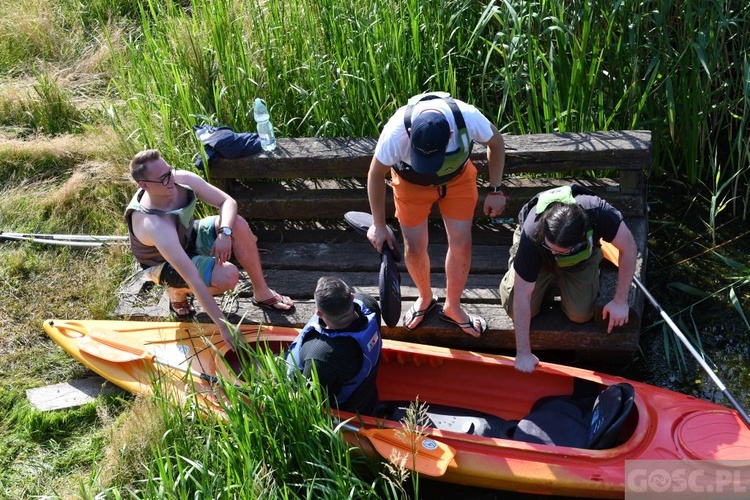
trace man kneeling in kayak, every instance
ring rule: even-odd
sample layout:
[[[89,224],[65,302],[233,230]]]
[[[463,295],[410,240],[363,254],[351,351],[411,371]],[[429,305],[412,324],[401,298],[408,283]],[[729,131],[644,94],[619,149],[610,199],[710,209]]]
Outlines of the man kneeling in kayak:
[[[290,347],[287,360],[291,370],[301,370],[305,377],[311,378],[314,366],[319,382],[329,396],[331,406],[346,411],[372,415],[378,402],[376,382],[382,346],[380,327],[380,313],[377,301],[371,296],[364,294],[354,294],[346,283],[336,277],[322,277],[318,281],[314,295],[317,310]]]
[[[188,297],[190,292],[195,294],[202,307],[218,327],[224,340],[234,348],[234,343],[223,313],[212,296],[235,288],[239,278],[238,268],[229,261],[233,254],[247,273],[253,288],[253,303],[257,306],[282,312],[293,311],[294,305],[290,299],[271,290],[265,281],[256,244],[256,239],[245,219],[237,214],[237,203],[233,198],[192,172],[174,169],[161,156],[160,151],[151,149],[136,154],[130,163],[130,174],[140,187],[127,207],[125,213],[133,254],[152,280],[167,287],[171,310],[178,320],[191,320],[195,312]],[[219,215],[196,220],[194,214],[198,200],[219,209]]]

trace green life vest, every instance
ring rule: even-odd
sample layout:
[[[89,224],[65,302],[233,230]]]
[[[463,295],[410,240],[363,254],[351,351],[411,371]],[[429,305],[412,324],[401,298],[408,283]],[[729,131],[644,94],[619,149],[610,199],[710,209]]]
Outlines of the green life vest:
[[[572,248],[570,254],[565,255],[553,254],[556,262],[559,267],[570,267],[586,260],[592,255],[594,246],[593,243],[593,229],[588,229],[586,233],[586,239]],[[536,205],[536,211],[537,217],[547,209],[550,204],[557,202],[565,204],[571,204],[576,203],[571,186],[563,186],[542,192],[538,195]]]
[[[178,209],[166,211],[143,207],[139,202],[143,194],[142,190],[138,191],[131,200],[126,210],[126,214],[133,211],[138,211],[146,214],[163,216],[176,215],[181,224],[186,228],[192,227],[197,199],[194,192],[190,186],[179,184],[188,191],[189,200],[186,206]]]

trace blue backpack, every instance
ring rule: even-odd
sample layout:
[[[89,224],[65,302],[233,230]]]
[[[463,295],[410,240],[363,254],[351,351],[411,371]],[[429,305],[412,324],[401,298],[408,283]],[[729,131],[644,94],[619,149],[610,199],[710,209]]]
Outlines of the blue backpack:
[[[229,127],[224,126],[218,127],[210,125],[203,125],[199,126],[193,126],[194,133],[203,146],[207,158],[210,164],[211,160],[215,157],[230,159],[253,155],[261,151],[261,146],[258,134],[253,132],[241,133],[236,133]],[[202,158],[200,154],[195,163],[196,167],[203,171],[204,167]]]

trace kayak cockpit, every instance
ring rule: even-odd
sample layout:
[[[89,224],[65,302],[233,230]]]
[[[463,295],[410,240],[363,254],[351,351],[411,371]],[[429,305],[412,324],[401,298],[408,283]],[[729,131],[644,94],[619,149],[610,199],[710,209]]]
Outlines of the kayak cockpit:
[[[448,431],[477,436],[505,439],[540,444],[598,450],[611,448],[623,443],[631,436],[636,424],[635,392],[631,384],[621,383],[607,387],[596,396],[575,393],[571,395],[547,396],[538,400],[527,415],[517,420],[504,419],[488,413],[464,408],[429,404],[424,411],[427,425],[443,431]],[[407,416],[409,402],[382,402],[378,417],[394,421],[403,421]],[[599,385],[591,383],[592,387]]]

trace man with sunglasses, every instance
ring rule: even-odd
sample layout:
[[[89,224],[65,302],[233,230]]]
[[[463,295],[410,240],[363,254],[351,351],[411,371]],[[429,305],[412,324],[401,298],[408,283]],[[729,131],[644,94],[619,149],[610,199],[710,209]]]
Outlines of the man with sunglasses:
[[[129,231],[131,248],[137,260],[153,281],[167,287],[171,310],[178,320],[191,320],[195,313],[189,298],[190,293],[194,294],[205,311],[218,327],[224,340],[234,348],[234,341],[222,311],[212,297],[235,287],[239,278],[238,268],[229,261],[233,254],[248,274],[254,293],[253,304],[281,312],[293,311],[294,305],[290,299],[275,292],[266,283],[261,266],[255,237],[245,219],[237,214],[237,203],[233,198],[192,172],[174,169],[161,156],[160,151],[152,149],[140,152],[130,161],[130,173],[139,188],[126,209],[125,216]],[[196,220],[194,214],[198,200],[219,209],[219,215]]]
[[[571,321],[578,323],[590,321],[594,315],[594,305],[599,293],[599,264],[603,257],[598,243],[601,238],[619,248],[620,256],[617,285],[613,300],[604,305],[602,319],[608,320],[607,333],[611,333],[612,329],[627,323],[629,314],[628,296],[636,264],[636,244],[619,211],[587,189],[580,186],[573,185],[553,189],[540,193],[522,208],[510,253],[508,270],[500,285],[501,303],[514,322],[516,345],[515,369],[532,374],[539,361],[530,349],[530,319],[540,311],[544,293],[555,280],[560,288],[562,310]]]

